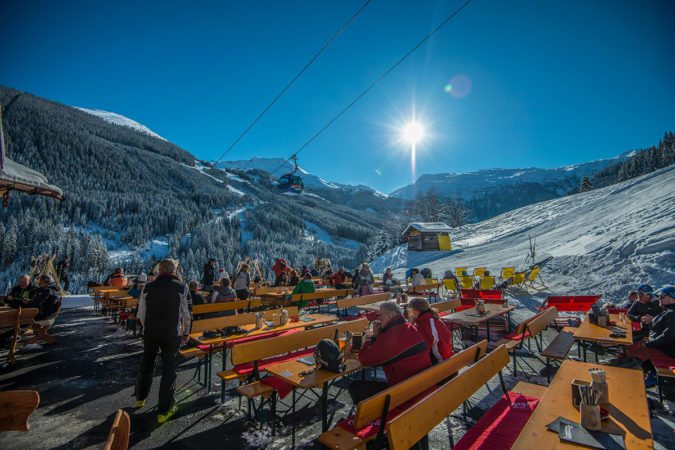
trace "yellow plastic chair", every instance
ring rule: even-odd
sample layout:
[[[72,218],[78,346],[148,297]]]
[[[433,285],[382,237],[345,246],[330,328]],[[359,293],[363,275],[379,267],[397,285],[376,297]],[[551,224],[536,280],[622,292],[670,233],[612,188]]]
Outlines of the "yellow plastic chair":
[[[462,287],[462,289],[473,289],[474,287],[474,281],[473,277],[469,276],[462,276],[460,277],[459,277]]]
[[[454,279],[445,279],[444,278],[443,283],[445,287],[448,292],[457,292],[460,290],[459,289]]]
[[[494,276],[481,276],[480,281],[480,290],[490,290],[494,288],[495,284],[495,280]]]
[[[500,278],[503,281],[508,279],[514,277],[515,269],[515,267],[505,267],[501,269]]]
[[[486,268],[484,267],[478,267],[473,269],[473,277],[481,277],[485,275]]]
[[[512,281],[513,279],[512,285],[519,287],[523,286],[525,282],[525,272],[516,272],[513,274]]]
[[[468,274],[468,270],[467,267],[456,267],[455,271],[455,275],[459,278],[463,276],[465,276],[465,274]]]
[[[530,272],[525,281],[524,284],[528,289],[532,289],[536,291],[540,291],[548,289],[541,278],[540,273],[540,267],[534,267]]]

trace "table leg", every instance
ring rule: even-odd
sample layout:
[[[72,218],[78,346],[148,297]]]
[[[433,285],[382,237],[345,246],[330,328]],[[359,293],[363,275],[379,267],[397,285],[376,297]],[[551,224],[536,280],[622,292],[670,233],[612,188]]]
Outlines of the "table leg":
[[[328,384],[329,383],[325,382],[322,387],[321,401],[322,415],[322,432],[328,431],[328,404],[327,406],[328,398]]]
[[[295,448],[295,444],[296,414],[296,391],[294,387],[292,390],[292,448]]]
[[[489,344],[490,340],[490,321],[489,318],[486,322],[486,332],[487,334],[486,339],[488,342]]]
[[[581,341],[583,348],[583,361],[586,362],[587,362],[587,349],[585,341]]]

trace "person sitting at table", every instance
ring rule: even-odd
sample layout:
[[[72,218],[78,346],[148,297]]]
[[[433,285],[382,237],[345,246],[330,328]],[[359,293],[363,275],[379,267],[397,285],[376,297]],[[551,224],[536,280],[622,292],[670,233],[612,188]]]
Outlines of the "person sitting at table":
[[[55,343],[55,338],[48,334],[48,330],[53,324],[59,309],[59,304],[61,300],[54,278],[49,275],[43,275],[38,278],[38,288],[36,288],[31,299],[24,302],[22,307],[27,308],[38,308],[38,313],[35,317],[32,326],[35,336],[26,342],[27,344],[39,342],[43,340],[50,344]]]
[[[297,286],[300,282],[300,277],[297,271],[295,270],[291,270],[289,279],[288,286]]]
[[[276,277],[275,281],[274,286],[287,286],[289,281],[287,272],[280,272],[280,274]]]
[[[313,293],[317,290],[315,284],[312,280],[311,273],[307,272],[304,276],[302,281],[299,282],[295,287],[292,293],[293,295],[298,294]],[[305,307],[310,303],[303,299],[302,301],[296,302],[298,307]]]
[[[237,294],[235,290],[230,286],[231,282],[229,278],[223,278],[220,282],[220,286],[212,292],[211,303],[221,303],[230,302],[238,300]]]
[[[633,332],[633,341],[636,342],[640,341],[649,335],[649,326],[653,320],[661,311],[658,300],[653,297],[653,288],[649,285],[644,284],[638,287],[637,292],[631,292],[628,299],[633,302],[628,309],[626,315],[630,320],[641,324],[641,329]]]
[[[147,282],[147,275],[142,273],[137,278],[134,282],[132,286],[127,292],[128,295],[133,297],[137,299],[140,298],[141,293]]]
[[[411,272],[412,280],[412,286],[418,286],[427,284],[425,279],[418,268],[413,268]]]
[[[346,284],[346,280],[345,269],[342,267],[340,267],[339,270],[334,273],[331,277],[331,281],[333,285],[336,289],[348,289],[349,285]]]
[[[430,367],[431,363],[428,348],[423,337],[415,326],[405,320],[398,305],[393,300],[381,303],[379,310],[379,320],[372,321],[373,335],[365,340],[358,354],[358,359],[362,366],[367,367],[382,366],[387,381],[363,380],[353,381],[348,388],[349,394],[355,405],[361,401],[389,387],[401,382]]]
[[[31,283],[31,279],[29,275],[24,274],[19,276],[18,280],[18,284],[11,289],[8,294],[6,298],[9,305],[14,307],[13,304],[15,303],[19,306],[15,306],[18,308],[23,301],[31,299],[34,291],[36,287]]]
[[[410,301],[409,318],[411,322],[415,326],[422,336],[429,350],[430,359],[434,365],[449,358],[453,355],[452,340],[452,335],[446,325],[440,318],[437,310],[431,308],[430,304],[426,299],[420,298],[415,298]]]
[[[127,279],[124,273],[123,268],[119,267],[114,270],[114,271],[106,280],[105,285],[109,286],[120,287],[126,287],[127,283]]]
[[[198,292],[199,288],[199,281],[193,280],[188,283],[189,289],[189,293],[190,293],[188,301],[188,306],[191,313],[192,313],[192,307],[195,305],[201,305],[205,303],[204,297]]]

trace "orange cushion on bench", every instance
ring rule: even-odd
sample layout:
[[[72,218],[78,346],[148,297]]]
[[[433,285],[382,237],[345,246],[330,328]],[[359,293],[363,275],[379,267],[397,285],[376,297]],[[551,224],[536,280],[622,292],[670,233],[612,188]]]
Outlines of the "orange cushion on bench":
[[[478,423],[471,427],[453,448],[455,450],[469,449],[498,450],[510,448],[517,438],[539,403],[539,399],[515,393],[509,391],[508,395],[511,405],[505,395],[482,416]]]

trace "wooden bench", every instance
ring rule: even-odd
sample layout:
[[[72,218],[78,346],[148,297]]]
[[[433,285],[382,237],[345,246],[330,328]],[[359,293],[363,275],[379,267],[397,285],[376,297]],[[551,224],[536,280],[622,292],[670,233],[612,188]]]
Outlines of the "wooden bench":
[[[389,293],[380,293],[378,294],[374,294],[357,297],[343,298],[336,301],[338,311],[346,312],[347,309],[361,306],[379,302],[389,300],[391,297]]]
[[[513,375],[517,376],[517,350],[523,349],[523,343],[533,338],[541,350],[541,343],[536,340],[537,336],[541,338],[541,334],[554,319],[557,315],[557,311],[555,307],[551,307],[534,315],[520,323],[517,327],[515,331],[503,339],[494,344],[498,346],[503,345],[513,357]]]
[[[259,382],[260,374],[267,365],[280,362],[293,357],[298,358],[305,355],[298,355],[298,350],[313,347],[323,339],[332,339],[337,331],[342,334],[347,331],[354,332],[363,332],[370,325],[366,319],[354,320],[284,335],[277,336],[273,339],[261,339],[237,344],[232,346],[230,355],[233,368],[216,373],[223,380],[221,394],[224,399],[224,387],[225,381],[236,380],[250,380],[250,383],[236,388],[239,393],[250,400],[257,397],[270,395],[275,391],[272,387]]]
[[[22,326],[29,325],[33,323],[35,316],[39,313],[39,309],[35,308],[18,308],[4,311],[0,311],[0,329],[10,334],[7,359],[8,364],[11,365],[15,363],[15,354],[20,331]]]
[[[241,310],[245,310],[249,312],[262,306],[262,301],[259,299],[251,299],[249,300],[240,300],[228,302],[203,304],[201,305],[194,305],[192,311],[193,316],[214,313]]]
[[[365,448],[366,443],[374,439],[383,440],[386,423],[405,410],[405,406],[421,395],[455,374],[468,365],[478,361],[487,352],[487,341],[484,340],[456,354],[452,357],[421,372],[393,386],[358,403],[355,415],[340,422],[332,429],[322,434],[318,438],[319,442],[331,449],[340,450]],[[377,424],[377,431],[368,425]],[[363,433],[368,426],[368,433]],[[379,419],[379,424],[375,423]]]
[[[536,398],[530,398],[521,393],[507,391],[500,372],[509,362],[508,351],[505,346],[500,346],[482,359],[466,369],[454,378],[387,423],[387,433],[390,450],[408,450],[423,438],[438,424],[473,395],[479,389],[497,374],[500,378],[501,386],[504,396],[471,428],[467,432],[456,445],[468,448],[479,442],[487,448],[509,448],[527,422],[538,402]],[[502,425],[507,422],[514,428],[506,433]],[[530,391],[539,390],[533,387],[520,385],[521,391],[525,388]],[[450,429],[450,437],[452,442],[452,435]]]
[[[354,289],[328,290],[322,290],[320,289],[313,293],[296,294],[292,294],[290,298],[291,303],[301,306],[306,302],[311,306],[311,302],[316,302],[320,300],[329,300],[335,298],[335,299],[347,297],[352,295]],[[327,305],[333,302],[321,303]],[[321,306],[319,305],[319,311]]]
[[[575,341],[574,337],[574,333],[563,331],[561,331],[545,349],[539,354],[547,359],[546,360],[547,382],[550,382],[550,360],[564,361],[566,358]]]
[[[106,442],[103,450],[124,450],[128,449],[130,430],[130,419],[128,413],[121,409],[119,409],[116,414]]]
[[[28,421],[30,416],[37,408],[40,402],[40,397],[38,391],[28,390],[13,390],[9,391],[0,392],[0,431],[28,431],[30,427]]]

